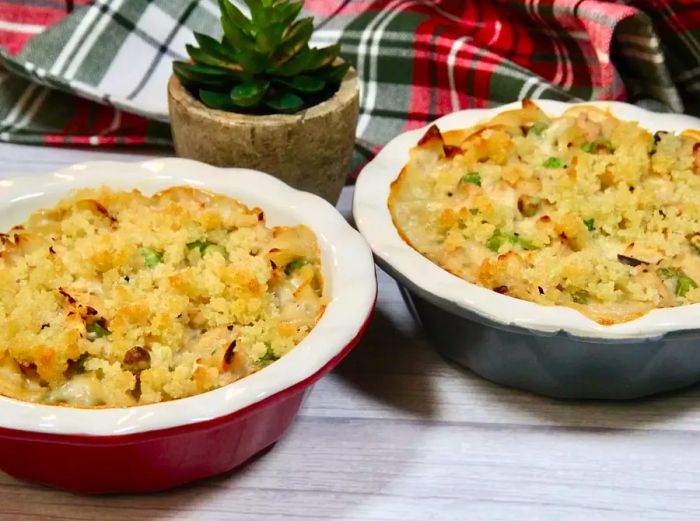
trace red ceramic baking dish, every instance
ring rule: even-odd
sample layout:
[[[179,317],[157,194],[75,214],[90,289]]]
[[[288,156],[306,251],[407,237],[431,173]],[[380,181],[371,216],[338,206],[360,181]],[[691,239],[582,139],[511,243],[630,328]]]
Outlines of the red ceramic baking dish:
[[[5,229],[24,220],[34,210],[50,206],[74,188],[107,185],[115,189],[138,189],[149,194],[170,186],[188,184],[235,197],[248,205],[262,208],[270,225],[305,223],[312,228],[319,240],[325,284],[324,292],[330,300],[324,314],[310,334],[288,354],[264,369],[224,387],[189,398],[150,405],[122,408],[84,409],[61,406],[41,405],[0,397],[0,469],[18,478],[82,493],[143,492],[161,490],[231,470],[274,444],[291,424],[312,384],[338,364],[359,340],[369,320],[376,298],[376,281],[372,255],[364,240],[330,204],[315,196],[298,191],[267,175],[249,170],[221,169],[181,159],[164,159],[139,164],[102,162],[80,164],[46,175],[0,180],[4,203],[0,209],[0,228]]]

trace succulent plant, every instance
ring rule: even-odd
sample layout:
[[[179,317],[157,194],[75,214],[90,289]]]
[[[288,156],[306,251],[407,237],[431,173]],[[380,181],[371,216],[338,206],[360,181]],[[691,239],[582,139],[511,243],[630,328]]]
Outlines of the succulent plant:
[[[228,0],[219,0],[224,37],[220,41],[202,33],[194,33],[198,46],[186,45],[191,62],[177,61],[173,63],[174,73],[188,90],[208,107],[226,111],[261,114],[268,113],[293,113],[316,104],[333,96],[350,66],[347,62],[335,63],[341,49],[339,44],[321,48],[311,48],[308,44],[314,30],[312,17],[297,19],[304,1],[278,0],[245,0],[250,12],[250,18]]]

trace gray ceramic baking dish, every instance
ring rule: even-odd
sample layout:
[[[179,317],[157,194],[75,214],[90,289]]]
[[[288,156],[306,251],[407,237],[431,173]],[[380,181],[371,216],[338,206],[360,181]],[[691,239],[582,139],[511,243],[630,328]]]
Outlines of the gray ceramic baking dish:
[[[402,134],[389,143],[362,172],[356,185],[353,212],[356,224],[373,249],[377,263],[399,282],[406,301],[436,347],[442,354],[494,382],[558,398],[630,399],[689,386],[700,381],[700,304],[655,310],[634,321],[608,326],[596,323],[574,309],[557,306],[544,306],[503,295],[467,282],[438,267],[404,242],[393,225],[387,204],[390,186],[408,160],[408,152],[425,132],[425,128]],[[688,116],[652,113],[634,106],[617,102],[598,102],[586,104],[607,108],[620,119],[635,120],[650,131],[665,130],[679,131],[700,127],[700,120]],[[441,130],[467,128],[504,110],[517,107],[517,103],[493,109],[461,111],[441,118],[436,123]],[[575,104],[550,101],[537,101],[548,114],[558,115]]]

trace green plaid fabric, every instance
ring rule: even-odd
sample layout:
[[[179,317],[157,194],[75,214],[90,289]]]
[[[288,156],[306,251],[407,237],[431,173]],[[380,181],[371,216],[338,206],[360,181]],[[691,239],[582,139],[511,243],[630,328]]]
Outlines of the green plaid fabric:
[[[700,115],[697,93],[700,89],[700,2],[660,0],[607,1],[603,0],[486,0],[480,3],[463,0],[306,0],[305,10],[316,17],[317,29],[312,43],[319,45],[341,40],[345,57],[357,67],[361,80],[362,96],[356,163],[361,164],[389,139],[403,131],[423,125],[445,113],[465,108],[486,107],[527,97],[567,100],[618,99],[643,104],[658,110],[684,111]],[[84,0],[80,2],[0,0],[0,61],[6,70],[0,74],[0,140],[25,143],[72,144],[170,144],[165,87],[173,59],[183,59],[185,44],[193,41],[192,29],[219,37],[218,10],[215,0]]]

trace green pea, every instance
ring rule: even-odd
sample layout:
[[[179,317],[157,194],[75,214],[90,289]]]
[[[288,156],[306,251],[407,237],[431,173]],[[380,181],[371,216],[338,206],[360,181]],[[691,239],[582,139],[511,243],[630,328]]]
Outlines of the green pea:
[[[591,297],[589,292],[585,290],[580,290],[575,292],[571,296],[573,301],[576,303],[585,305],[589,303]]]
[[[466,174],[460,179],[460,183],[467,183],[476,185],[480,187],[482,182],[480,174],[477,172],[471,172]]]
[[[698,287],[697,283],[691,278],[679,271],[675,294],[678,296],[684,297],[690,290]]]
[[[108,336],[110,333],[110,331],[106,329],[103,325],[98,322],[94,322],[86,327],[86,330],[91,337],[95,339],[98,338],[102,338]]]
[[[198,249],[202,255],[206,249],[213,244],[206,239],[199,239],[192,242],[186,244],[189,250]]]
[[[528,133],[532,133],[537,136],[541,136],[544,131],[548,128],[548,125],[542,122],[536,122],[529,128]]]
[[[152,268],[163,261],[163,254],[154,249],[150,248],[142,248],[139,253],[143,256],[145,265],[149,268]]]
[[[564,161],[556,157],[549,157],[544,161],[542,165],[546,168],[561,168],[565,166]]]
[[[288,276],[294,272],[301,268],[309,262],[307,260],[302,258],[298,258],[286,265],[285,270],[285,274]]]
[[[486,245],[491,251],[498,252],[503,244],[508,242],[514,245],[518,245],[526,250],[533,250],[537,249],[534,243],[529,239],[514,233],[504,232],[500,230],[496,230],[492,236],[487,240]]]
[[[278,360],[280,357],[275,354],[271,347],[268,346],[266,351],[258,360],[258,366],[261,368],[265,367]]]

